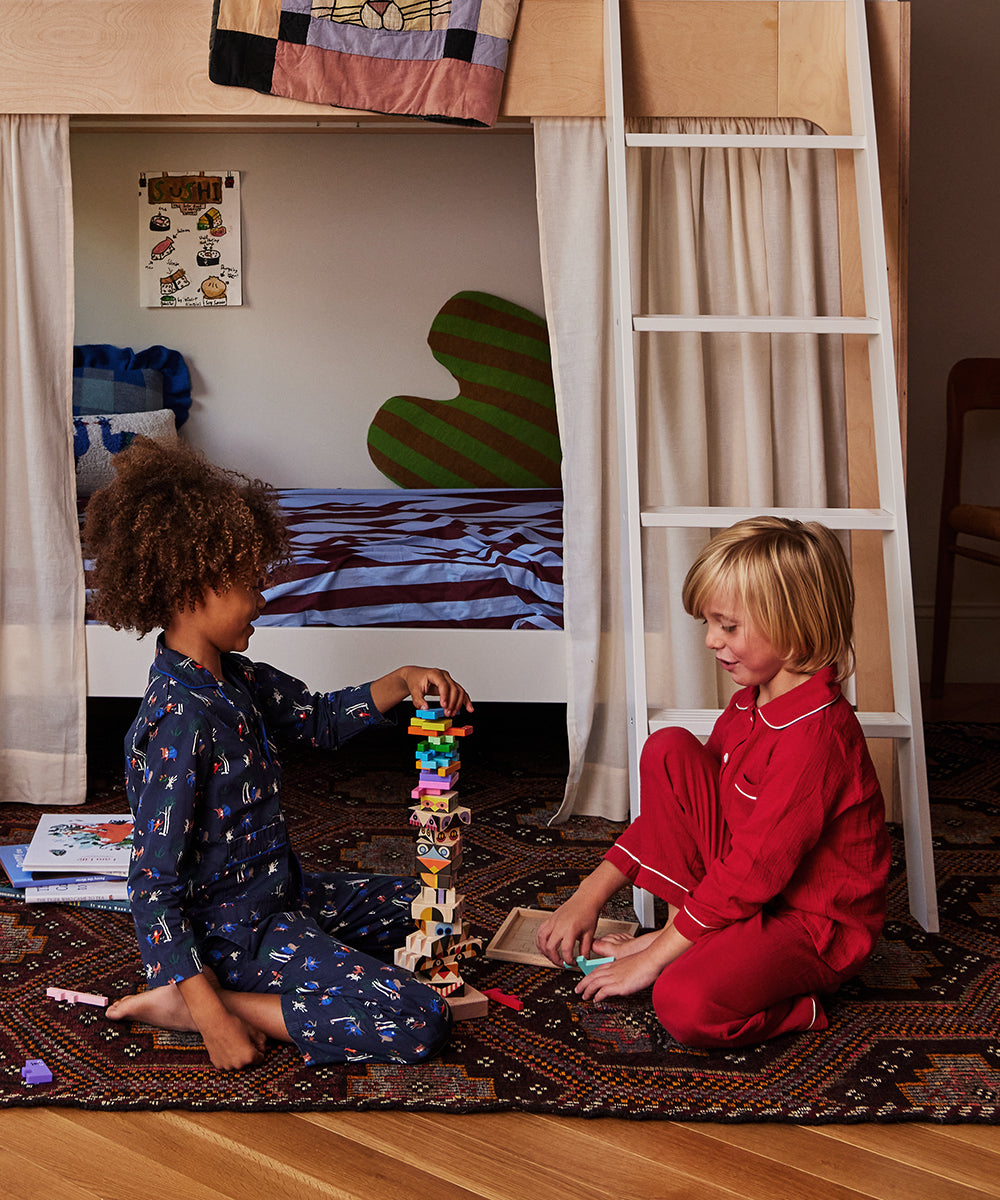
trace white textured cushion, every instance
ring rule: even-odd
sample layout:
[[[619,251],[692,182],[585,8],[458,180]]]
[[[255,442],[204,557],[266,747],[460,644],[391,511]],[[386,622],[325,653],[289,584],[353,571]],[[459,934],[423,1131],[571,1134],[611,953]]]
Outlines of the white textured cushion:
[[[140,434],[161,442],[171,442],[177,439],[176,424],[173,410],[166,408],[154,411],[74,417],[74,450],[76,462],[77,492],[79,497],[88,497],[97,489],[111,482],[115,476],[111,457],[129,444],[136,435]]]

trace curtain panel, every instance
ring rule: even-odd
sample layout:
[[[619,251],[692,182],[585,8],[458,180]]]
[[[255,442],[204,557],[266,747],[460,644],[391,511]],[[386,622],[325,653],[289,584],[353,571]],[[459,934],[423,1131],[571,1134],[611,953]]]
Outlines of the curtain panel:
[[[610,276],[611,267],[604,121],[586,118],[547,118],[534,121],[542,273],[563,449],[565,623],[569,640],[568,728],[571,769],[558,821],[575,812],[624,821],[629,813],[617,428]],[[637,343],[641,504],[645,505],[838,506],[848,503],[842,339],[815,335],[672,334],[643,334]],[[833,151],[659,148],[627,151],[634,313],[835,315],[841,311],[835,163]],[[651,529],[644,531],[643,575],[649,703],[655,707],[722,707],[730,694],[679,598],[684,575],[707,536],[703,531]],[[809,133],[815,130],[807,121],[648,119],[629,123],[635,132]]]
[[[0,456],[0,800],[44,804],[82,804],[86,791],[85,749],[86,683],[83,575],[76,516],[74,462],[72,451],[73,223],[67,117],[0,115]]]

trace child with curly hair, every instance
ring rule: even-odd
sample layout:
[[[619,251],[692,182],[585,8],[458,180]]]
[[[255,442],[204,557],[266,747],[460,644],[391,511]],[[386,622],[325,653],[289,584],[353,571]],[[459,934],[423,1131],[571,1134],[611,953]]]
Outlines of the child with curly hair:
[[[261,482],[215,467],[183,442],[169,447],[139,437],[114,459],[116,478],[89,501],[83,539],[93,560],[96,615],[111,625],[144,634],[160,627],[148,689],[125,743],[127,796],[136,821],[128,890],[149,988],[109,1005],[107,1017],[200,1032],[214,1067],[234,1071],[263,1061],[266,1038],[295,1044],[308,1064],[354,1061],[416,1062],[438,1052],[448,1037],[451,1012],[438,994],[390,962],[411,929],[410,902],[420,888],[415,880],[355,873],[307,874],[289,844],[280,798],[281,773],[274,742],[282,737],[334,749],[410,696],[422,708],[433,691],[449,717],[472,705],[464,689],[444,669],[404,666],[368,684],[319,695],[276,668],[243,657],[264,602],[260,589],[269,570],[287,558],[287,535],[270,489]]]
[[[740,1046],[828,1025],[820,998],[859,971],[874,947],[884,921],[890,852],[881,793],[859,724],[839,685],[852,669],[853,582],[837,537],[822,525],[759,516],[716,534],[695,561],[682,589],[686,611],[706,623],[706,643],[721,668],[741,687],[719,718],[705,747],[687,729],[663,728],[649,736],[640,758],[642,811],[573,896],[539,927],[538,948],[553,962],[571,961],[578,940],[583,954],[612,957],[577,985],[579,995],[599,1000],[652,987],[653,1008],[664,1027],[680,1043],[702,1047]],[[632,938],[593,936],[604,902],[629,881],[668,902],[665,928]]]

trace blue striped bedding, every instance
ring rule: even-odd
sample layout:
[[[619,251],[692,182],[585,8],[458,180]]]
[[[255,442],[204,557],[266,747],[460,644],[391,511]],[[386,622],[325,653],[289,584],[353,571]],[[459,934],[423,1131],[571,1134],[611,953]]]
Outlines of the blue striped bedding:
[[[292,537],[293,562],[273,579],[265,592],[267,604],[256,625],[416,626],[547,629],[562,628],[562,497],[559,489],[390,489],[288,489],[277,492]]]

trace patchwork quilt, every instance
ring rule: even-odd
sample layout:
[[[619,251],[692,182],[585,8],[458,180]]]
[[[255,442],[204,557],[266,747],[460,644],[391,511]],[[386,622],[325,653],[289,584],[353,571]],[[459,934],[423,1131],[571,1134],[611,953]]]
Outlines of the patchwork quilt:
[[[517,16],[518,0],[336,0],[331,4],[315,4],[310,0],[215,0],[208,72],[213,82],[318,104],[481,126],[493,125],[498,114],[510,40]]]

